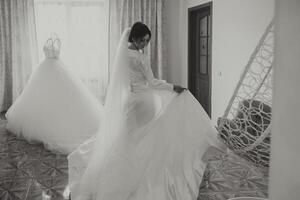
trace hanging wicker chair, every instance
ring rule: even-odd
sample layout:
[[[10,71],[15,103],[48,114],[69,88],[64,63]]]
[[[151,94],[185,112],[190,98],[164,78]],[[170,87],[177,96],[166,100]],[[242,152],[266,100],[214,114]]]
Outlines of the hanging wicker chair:
[[[223,140],[230,150],[249,161],[253,164],[259,167],[268,168],[269,166],[271,134],[270,130],[271,128],[272,92],[273,81],[272,80],[272,70],[274,54],[274,23],[272,21],[267,28],[251,56],[241,76],[223,116],[218,121],[218,129],[220,137]]]

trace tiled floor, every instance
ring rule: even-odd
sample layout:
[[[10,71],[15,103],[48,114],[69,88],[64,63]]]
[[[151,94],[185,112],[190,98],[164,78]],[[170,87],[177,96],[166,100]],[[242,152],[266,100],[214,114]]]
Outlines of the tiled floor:
[[[47,150],[40,144],[30,144],[24,140],[17,138],[12,134],[8,133],[5,129],[5,121],[0,119],[0,188],[0,200],[30,200],[53,199],[59,200],[63,198],[62,194],[67,184],[68,176],[68,166],[66,156],[64,155],[55,154]]]
[[[0,120],[0,200],[39,200],[43,199],[52,200],[59,200],[63,199],[63,192],[67,184],[68,178],[68,167],[66,155],[55,154],[47,150],[40,144],[30,144],[24,140],[16,137],[5,130],[5,121],[2,116]],[[210,160],[204,175],[204,178],[199,189],[199,195],[198,200],[224,200],[232,197],[241,196],[250,196],[267,197],[267,188],[268,178],[261,173],[261,171],[253,167],[238,157],[231,154],[229,155],[216,151]]]
[[[231,153],[229,154],[225,154],[217,151],[211,158],[204,173],[204,177],[200,186],[198,200],[223,200],[235,197],[258,197],[267,198],[268,194],[268,172],[260,170],[255,167],[251,166],[251,164],[235,155]]]

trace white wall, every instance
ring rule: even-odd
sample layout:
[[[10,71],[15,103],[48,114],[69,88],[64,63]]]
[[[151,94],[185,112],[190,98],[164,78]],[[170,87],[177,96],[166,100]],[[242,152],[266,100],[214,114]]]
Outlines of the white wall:
[[[273,17],[274,4],[274,0],[213,0],[213,18],[212,60],[212,120],[214,121],[223,114],[241,73],[249,58],[265,29]],[[170,66],[168,70],[169,75],[168,77],[169,81],[177,83],[186,86],[188,82],[187,77],[188,62],[187,57],[187,52],[188,40],[187,36],[188,22],[188,8],[189,8],[209,2],[208,0],[174,0],[176,1],[168,0],[166,1],[172,4],[167,11],[165,15],[169,15],[168,19],[168,27],[170,27],[170,40],[168,41],[169,61]],[[179,31],[177,36],[176,30]]]
[[[180,31],[179,21],[180,3],[181,0],[165,0],[165,13],[164,11],[165,24],[164,31],[166,43],[167,66],[166,70],[164,70],[167,74],[167,78],[168,82],[171,82],[175,84],[180,84],[181,82],[180,83],[181,74],[177,72],[181,70],[181,55],[179,49],[179,42],[178,42],[180,39],[179,35]]]
[[[299,155],[300,149],[300,133],[299,128],[300,116],[300,90],[299,88],[300,82],[300,1],[299,0],[276,0],[276,10],[275,31],[276,37],[274,75],[274,87],[272,123],[273,123],[272,132],[271,155],[270,184],[269,200],[300,200],[300,159]]]

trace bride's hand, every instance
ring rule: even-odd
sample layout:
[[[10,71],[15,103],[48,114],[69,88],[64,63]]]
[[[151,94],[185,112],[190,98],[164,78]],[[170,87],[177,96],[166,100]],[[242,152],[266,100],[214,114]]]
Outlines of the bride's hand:
[[[174,85],[173,90],[178,93],[179,93],[179,94],[185,90],[187,89],[185,88],[184,88],[178,85]]]

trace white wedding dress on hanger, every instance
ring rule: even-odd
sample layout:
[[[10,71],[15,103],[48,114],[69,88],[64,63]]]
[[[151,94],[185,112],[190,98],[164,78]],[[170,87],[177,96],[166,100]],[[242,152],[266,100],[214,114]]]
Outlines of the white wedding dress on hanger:
[[[124,62],[119,62],[119,66],[115,67],[112,83],[108,91],[107,99],[113,102],[110,109],[106,104],[106,123],[111,125],[100,129],[95,137],[89,139],[68,156],[69,164],[69,183],[72,200],[84,200],[88,199],[101,200],[196,200],[206,164],[202,159],[208,148],[212,145],[223,149],[222,144],[217,137],[217,133],[205,111],[189,91],[185,91],[178,95],[172,90],[173,86],[164,81],[155,79],[148,61],[145,55],[137,51],[125,48],[127,50],[119,50],[119,54],[123,52],[128,58],[128,65]],[[126,87],[120,89],[126,82],[126,73],[121,71],[127,68],[129,85],[129,90],[126,94]],[[120,42],[119,49],[122,49],[122,41],[127,44],[126,30]],[[119,91],[120,98],[114,98]],[[120,104],[120,113],[116,108]]]
[[[103,105],[97,101],[97,100],[83,84],[80,79],[73,75],[59,58],[60,48],[60,40],[57,38],[49,38],[44,47],[45,59],[33,73],[25,88],[21,94],[5,114],[8,121],[7,128],[10,132],[23,137],[29,141],[38,141],[43,142],[48,149],[68,154],[93,135],[95,134],[99,126]]]

